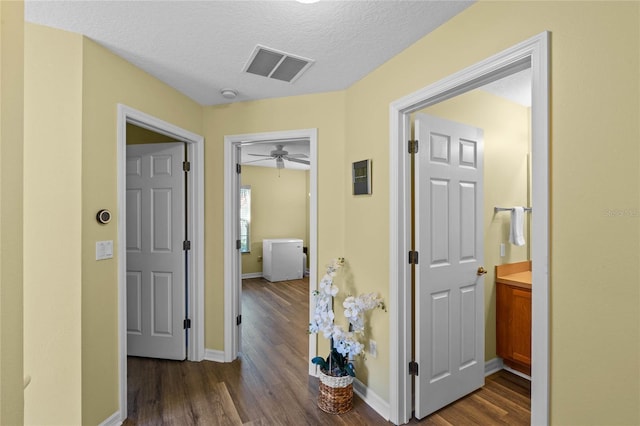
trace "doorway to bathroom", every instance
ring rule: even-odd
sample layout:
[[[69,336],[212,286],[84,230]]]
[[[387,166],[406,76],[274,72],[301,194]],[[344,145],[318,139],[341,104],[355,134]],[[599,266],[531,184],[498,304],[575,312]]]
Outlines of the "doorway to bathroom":
[[[536,243],[531,248],[533,284],[532,375],[532,423],[546,423],[548,418],[548,237],[548,137],[549,133],[548,110],[548,33],[543,33],[530,39],[391,104],[390,113],[391,145],[390,149],[391,175],[391,249],[390,270],[391,292],[395,299],[391,307],[395,313],[391,319],[391,347],[398,350],[392,352],[390,367],[390,419],[397,424],[405,423],[412,417],[413,385],[426,386],[425,381],[448,376],[445,370],[438,376],[429,376],[428,368],[434,357],[414,360],[412,342],[414,324],[421,320],[415,311],[424,310],[426,315],[434,314],[423,306],[413,309],[412,276],[416,264],[407,262],[407,253],[414,250],[410,223],[412,216],[404,206],[410,205],[411,189],[411,156],[406,155],[411,140],[411,114],[526,69],[531,68],[532,97],[531,118],[531,202],[537,214],[531,216],[531,233],[536,236]],[[417,375],[411,375],[417,369],[407,367],[416,363],[421,366]],[[420,253],[420,263],[429,262]],[[420,145],[429,144],[429,141],[422,141]],[[438,327],[434,332],[443,332]]]
[[[426,351],[430,364],[420,373],[433,375],[425,390],[418,382],[415,399],[427,398],[415,407],[415,416],[421,418],[440,408],[440,400],[448,402],[483,386],[485,375],[503,367],[502,360],[507,363],[506,357],[496,353],[497,342],[504,345],[504,335],[497,333],[496,313],[502,305],[496,304],[496,279],[494,266],[529,260],[530,236],[528,230],[529,218],[525,216],[520,229],[523,235],[517,245],[510,243],[511,216],[499,206],[530,206],[530,134],[531,78],[529,68],[498,81],[428,107],[412,114],[413,139],[419,141],[419,148],[414,156],[414,225],[416,229],[416,250],[420,255],[414,285],[416,340],[414,359],[421,359]],[[528,330],[521,330],[523,343],[530,332],[530,324]],[[529,359],[531,355],[522,350],[518,354]],[[447,370],[449,365],[461,365],[458,369]],[[447,333],[432,332],[447,329]]]

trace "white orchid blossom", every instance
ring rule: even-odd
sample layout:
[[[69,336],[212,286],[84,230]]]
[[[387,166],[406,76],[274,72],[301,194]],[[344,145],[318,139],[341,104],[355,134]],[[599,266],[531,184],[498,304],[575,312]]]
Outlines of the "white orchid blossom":
[[[335,316],[333,309],[333,299],[337,294],[339,290],[333,283],[333,279],[344,264],[344,258],[337,258],[327,267],[327,271],[319,283],[319,290],[314,292],[315,300],[315,307],[313,320],[309,325],[309,332],[314,334],[322,332],[325,338],[332,339],[335,349],[342,355],[350,359],[362,353],[365,346],[357,340],[359,336],[364,334],[364,312],[376,308],[384,308],[383,300],[374,293],[364,294],[356,297],[352,296],[347,297],[343,302],[344,314],[350,325],[349,331],[345,331],[341,326],[334,324]]]

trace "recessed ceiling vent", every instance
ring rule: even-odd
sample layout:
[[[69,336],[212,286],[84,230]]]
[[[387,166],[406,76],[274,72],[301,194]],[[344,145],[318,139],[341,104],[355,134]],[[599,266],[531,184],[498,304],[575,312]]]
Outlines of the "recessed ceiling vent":
[[[243,70],[243,71],[274,79],[292,83],[300,77],[315,61],[305,58],[262,46],[258,45],[253,52]]]

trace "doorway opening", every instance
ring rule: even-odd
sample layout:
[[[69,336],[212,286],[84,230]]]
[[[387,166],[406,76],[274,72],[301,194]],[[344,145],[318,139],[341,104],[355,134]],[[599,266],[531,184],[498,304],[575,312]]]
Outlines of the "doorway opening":
[[[531,234],[537,237],[531,249],[532,271],[532,371],[531,424],[544,424],[548,423],[549,407],[549,310],[548,306],[549,288],[549,165],[549,127],[548,78],[549,33],[543,33],[392,103],[390,107],[390,178],[390,280],[391,310],[390,339],[391,346],[390,375],[390,420],[397,424],[407,423],[411,417],[413,409],[412,380],[408,367],[412,359],[412,339],[414,327],[412,320],[411,267],[406,261],[406,255],[411,249],[411,217],[409,209],[411,193],[410,156],[406,155],[411,137],[411,114],[427,107],[531,67],[532,96],[531,119],[532,190],[531,199],[535,214],[531,214]]]
[[[240,144],[240,163],[241,167],[240,180],[240,246],[242,265],[242,279],[249,278],[263,277],[272,282],[276,282],[288,279],[301,279],[308,271],[306,257],[309,241],[309,192],[310,178],[309,139],[301,139],[271,140]],[[267,262],[275,257],[269,248],[276,248],[277,262]]]
[[[126,188],[126,160],[127,124],[136,126],[170,138],[176,141],[185,143],[187,155],[191,163],[191,170],[187,175],[187,223],[186,235],[191,244],[187,267],[189,274],[186,287],[191,323],[191,327],[187,344],[187,360],[200,361],[204,358],[204,138],[174,125],[119,103],[117,119],[118,207],[118,299],[119,379],[119,413],[122,421],[127,418],[127,259]]]
[[[308,141],[309,149],[308,159],[310,164],[309,177],[309,231],[308,252],[309,274],[309,299],[316,287],[317,267],[317,129],[303,129],[298,130],[225,136],[224,141],[225,176],[224,187],[225,200],[224,211],[224,223],[225,227],[224,244],[225,306],[230,307],[225,312],[224,331],[225,337],[224,362],[230,362],[236,358],[240,347],[241,316],[241,302],[242,266],[240,245],[240,189],[241,183],[237,165],[241,163],[241,156],[242,146],[267,143],[274,146],[276,141]],[[316,352],[316,338],[309,336],[309,357]],[[313,373],[312,363],[309,363],[309,373]]]

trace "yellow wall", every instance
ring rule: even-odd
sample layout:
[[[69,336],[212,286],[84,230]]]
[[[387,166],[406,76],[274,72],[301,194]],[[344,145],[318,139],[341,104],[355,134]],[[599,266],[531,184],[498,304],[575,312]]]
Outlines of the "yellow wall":
[[[25,116],[25,142],[28,160],[25,172],[25,365],[34,379],[27,391],[26,419],[29,423],[98,424],[118,410],[118,345],[117,252],[112,260],[95,261],[95,242],[112,239],[117,248],[117,219],[104,227],[95,221],[95,213],[103,207],[117,213],[117,173],[116,150],[117,104],[122,103],[196,133],[202,133],[202,107],[86,38],[34,25],[27,25],[26,35],[27,77]],[[42,211],[47,211],[47,220],[43,220]]]
[[[286,169],[279,170],[275,168],[252,166],[243,166],[241,175],[242,185],[251,185],[251,207],[250,248],[251,252],[242,254],[242,274],[262,273],[262,261],[257,258],[262,258],[262,240],[269,238],[293,238],[302,239],[305,246],[309,243],[306,237],[309,218],[306,209],[306,179],[307,171]]]
[[[485,361],[496,358],[495,277],[494,265],[528,260],[528,247],[531,242],[525,232],[526,244],[520,247],[509,244],[510,216],[508,212],[494,213],[494,206],[508,207],[517,205],[528,206],[528,166],[527,155],[529,151],[529,108],[511,102],[480,90],[476,90],[428,108],[422,112],[435,116],[455,121],[483,129],[484,137],[484,264],[488,272],[485,276]],[[505,256],[500,258],[499,243],[505,243]]]
[[[24,208],[24,321],[24,370],[33,380],[25,392],[25,424],[78,424],[81,420],[81,338],[81,223],[82,89],[82,36],[27,23],[25,37],[25,127]]]
[[[117,252],[111,260],[95,261],[95,242],[103,240],[112,240],[117,248],[117,219],[106,226],[98,224],[95,219],[96,212],[105,207],[117,213],[117,167],[116,156],[117,104],[121,103],[198,134],[202,134],[202,107],[151,76],[111,53],[91,40],[83,38],[82,158],[82,388],[83,424],[93,424],[101,422],[116,411],[118,406],[118,317]]]
[[[379,291],[388,302],[389,248],[389,103],[547,29],[552,32],[551,51],[551,227],[551,415],[553,424],[640,424],[639,276],[638,254],[640,247],[638,170],[640,127],[639,83],[640,5],[635,2],[482,2],[475,4],[344,91],[202,108],[86,38],[82,40],[81,221],[63,230],[74,238],[81,231],[81,291],[69,290],[75,300],[81,296],[81,363],[70,371],[72,392],[78,392],[76,375],[81,374],[82,423],[97,424],[117,411],[117,260],[95,262],[95,240],[117,240],[115,221],[103,228],[94,221],[95,212],[101,208],[116,210],[116,102],[121,102],[192,131],[206,136],[206,313],[205,346],[209,349],[223,350],[223,135],[317,127],[319,131],[319,242],[318,261],[320,276],[330,258],[344,254],[349,263],[349,278],[358,292]],[[389,316],[376,311],[371,317],[372,335],[378,342],[378,358],[369,358],[360,370],[373,391],[388,400]],[[351,162],[367,158],[373,159],[373,195],[353,198],[350,188]],[[76,115],[67,116],[53,109],[63,129],[48,136],[47,143],[63,146],[76,143]],[[44,55],[65,36],[40,39],[35,48]],[[77,284],[54,275],[47,285],[63,289]],[[51,359],[73,356],[69,347],[52,347]],[[2,390],[16,382],[5,385],[5,334],[2,330]],[[51,304],[65,310],[68,305],[62,293],[52,295]],[[63,414],[74,424],[78,416],[76,405]],[[7,302],[3,292],[1,316],[4,320],[6,303],[15,303],[18,293]],[[64,182],[70,172],[41,178]],[[4,246],[6,209],[2,210],[1,238]],[[58,241],[49,234],[42,243],[55,248]],[[77,39],[71,36],[67,46],[75,53]],[[65,368],[69,364],[56,360],[49,368]],[[3,260],[1,290],[7,290]],[[8,362],[16,359],[17,349],[9,351]],[[77,343],[72,331],[63,340]],[[59,393],[59,387],[47,387],[46,392]],[[4,178],[0,200],[5,206]],[[73,141],[61,140],[72,132]],[[66,319],[54,323],[66,327]],[[25,221],[34,213],[25,212]]]
[[[224,350],[223,327],[224,320],[223,243],[223,139],[225,135],[313,128],[318,128],[318,254],[319,273],[323,272],[323,265],[343,253],[344,217],[344,203],[342,192],[347,182],[344,174],[336,173],[336,165],[344,164],[343,154],[345,147],[344,131],[345,127],[344,92],[327,93],[231,104],[205,108],[204,119],[206,146],[205,161],[206,165],[205,180],[207,195],[205,202],[206,220],[205,228],[206,284],[206,313],[205,348],[219,350]]]
[[[23,1],[0,2],[0,404],[0,424],[6,425],[23,423],[23,232],[22,228],[23,220],[23,104],[24,100],[23,89],[23,52],[24,40]]]
[[[369,157],[375,159],[374,194],[369,198],[346,198],[345,254],[351,261],[355,281],[362,290],[373,289],[388,294],[388,193],[389,103],[545,30],[551,30],[551,260],[551,418],[553,424],[640,424],[638,405],[640,398],[639,303],[638,228],[639,190],[638,172],[639,144],[639,2],[482,2],[475,4],[377,69],[347,90],[347,137],[345,175],[349,162]],[[380,359],[387,359],[388,346],[379,345],[379,359],[366,361],[376,376],[369,379],[373,390],[387,399],[388,375]],[[381,342],[388,339],[388,320],[372,322]],[[608,209],[622,209],[622,216],[607,217]],[[363,212],[378,212],[363,219]]]

